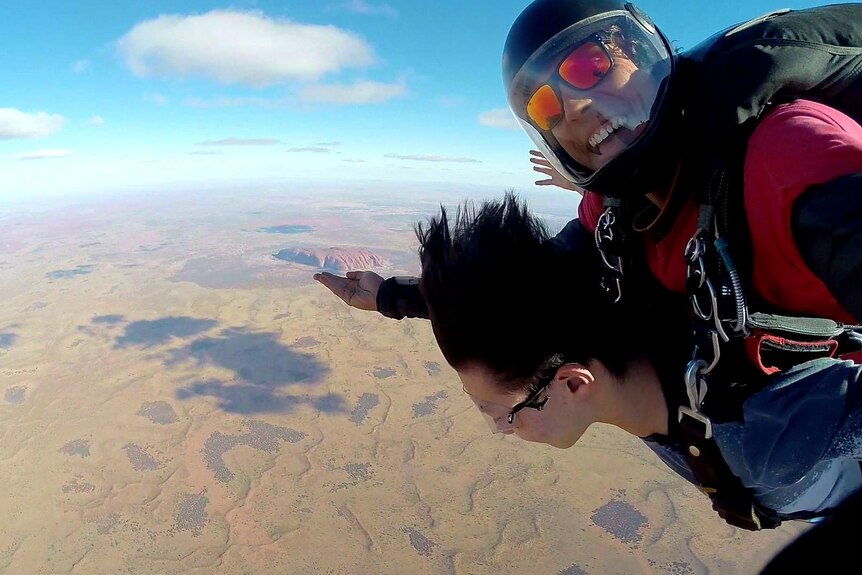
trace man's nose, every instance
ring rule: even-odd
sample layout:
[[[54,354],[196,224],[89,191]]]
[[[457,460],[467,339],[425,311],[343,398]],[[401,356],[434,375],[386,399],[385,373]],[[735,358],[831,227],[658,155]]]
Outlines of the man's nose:
[[[592,100],[588,98],[582,98],[572,95],[565,95],[563,103],[563,111],[565,121],[570,123],[579,122],[583,120],[588,111],[592,106]]]

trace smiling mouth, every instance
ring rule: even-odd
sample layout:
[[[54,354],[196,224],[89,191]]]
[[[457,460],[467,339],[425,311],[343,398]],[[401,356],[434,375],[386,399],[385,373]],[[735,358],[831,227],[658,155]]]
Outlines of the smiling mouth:
[[[621,130],[633,133],[639,127],[647,122],[647,120],[639,121],[635,120],[631,121],[628,117],[622,116],[613,119],[607,122],[594,133],[589,139],[587,145],[587,150],[596,155],[602,155],[601,146],[610,136],[616,134]]]

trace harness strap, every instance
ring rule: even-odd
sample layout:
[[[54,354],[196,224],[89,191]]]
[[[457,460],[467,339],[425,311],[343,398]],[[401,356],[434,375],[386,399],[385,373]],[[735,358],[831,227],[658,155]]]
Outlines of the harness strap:
[[[843,359],[862,359],[862,344],[858,326],[846,326],[828,319],[790,317],[756,313],[749,317],[747,324],[752,333],[743,341],[735,340],[721,345],[722,361],[719,370],[702,359],[692,359],[686,372],[688,404],[679,407],[679,434],[689,466],[702,490],[711,498],[713,508],[731,525],[750,530],[770,529],[778,526],[783,519],[809,519],[829,512],[814,514],[806,512],[781,517],[758,504],[751,489],[745,487],[726,462],[713,436],[713,421],[740,420],[744,401],[769,381],[768,376],[818,357],[839,357]],[[758,351],[759,364],[753,364],[747,355],[753,347]],[[733,385],[737,381],[744,381],[745,385]]]
[[[737,527],[752,531],[775,528],[781,524],[781,517],[757,504],[752,491],[744,486],[738,477],[734,475],[725,461],[711,432],[711,424],[706,425],[696,417],[680,411],[679,430],[685,449],[686,458],[703,492],[711,498],[713,509],[728,523]]]
[[[687,285],[694,313],[695,348],[684,377],[690,405],[679,408],[679,427],[689,465],[697,481],[712,500],[713,508],[730,524],[749,530],[773,528],[781,524],[781,518],[756,502],[753,491],[743,485],[724,459],[713,436],[711,415],[728,414],[728,404],[754,393],[766,379],[753,376],[741,392],[734,384],[745,371],[743,365],[758,367],[758,375],[770,375],[818,357],[833,357],[842,353],[859,351],[858,339],[843,336],[853,330],[828,319],[789,317],[756,313],[749,315],[742,281],[739,277],[729,247],[722,234],[729,229],[728,178],[720,163],[716,163],[700,204],[698,227],[686,249]]]
[[[728,197],[731,185],[721,163],[714,165],[705,196],[701,196],[697,232],[686,247],[687,285],[694,313],[694,352],[685,374],[687,400],[678,408],[678,430],[688,464],[701,488],[710,498],[714,509],[727,523],[748,530],[770,529],[779,526],[783,519],[810,519],[816,514],[804,513],[781,517],[757,503],[752,490],[744,486],[727,464],[712,433],[712,421],[739,420],[744,400],[767,380],[763,377],[817,357],[847,356],[843,353],[862,353],[859,346],[849,349],[835,342],[839,333],[851,330],[828,320],[812,320],[748,313],[744,283],[737,273],[731,250],[722,235],[730,229]],[[625,268],[631,263],[625,233],[629,229],[625,204],[621,201],[605,197],[604,211],[596,226],[595,241],[603,261],[602,286],[614,302],[622,301]],[[757,361],[745,359],[745,346],[752,350]]]

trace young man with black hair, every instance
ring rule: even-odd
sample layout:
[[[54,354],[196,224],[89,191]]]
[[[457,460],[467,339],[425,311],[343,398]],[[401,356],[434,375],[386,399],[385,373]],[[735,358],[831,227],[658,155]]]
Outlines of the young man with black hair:
[[[477,210],[464,206],[451,226],[446,210],[417,230],[421,245],[423,299],[413,315],[430,317],[436,339],[446,359],[459,374],[465,390],[496,431],[563,448],[573,446],[593,422],[609,423],[640,437],[677,473],[696,483],[685,457],[679,435],[677,409],[685,400],[678,373],[688,357],[690,346],[687,315],[674,297],[660,290],[639,292],[643,298],[620,307],[599,296],[597,283],[592,280],[600,263],[587,237],[576,227],[561,234],[568,242],[549,237],[545,230],[511,194],[501,202],[486,202]],[[825,515],[862,484],[859,462],[862,451],[862,367],[848,361],[820,358],[773,376],[740,404],[741,417],[715,423],[712,430],[731,471],[754,493],[756,506],[779,520]],[[354,286],[377,274],[355,273]],[[367,299],[368,307],[377,306],[371,292],[354,297]],[[332,279],[342,286],[343,278],[320,276],[322,284]]]
[[[475,212],[465,205],[452,223],[445,211],[418,229],[422,267],[421,287],[438,344],[450,365],[459,373],[465,391],[498,431],[562,448],[573,446],[592,423],[609,423],[641,438],[674,470],[692,481],[692,475],[679,442],[675,407],[679,404],[675,350],[686,350],[686,316],[672,301],[644,300],[629,310],[597,297],[595,283],[583,280],[597,263],[590,251],[571,250],[563,254],[553,249],[546,231],[510,194],[501,202],[486,202]],[[715,421],[711,430],[732,472],[753,492],[756,506],[780,520],[804,519],[826,515],[862,485],[862,441],[862,367],[852,362],[828,358],[811,361],[771,377],[742,401],[740,420]],[[504,274],[508,279],[504,285],[494,280]]]

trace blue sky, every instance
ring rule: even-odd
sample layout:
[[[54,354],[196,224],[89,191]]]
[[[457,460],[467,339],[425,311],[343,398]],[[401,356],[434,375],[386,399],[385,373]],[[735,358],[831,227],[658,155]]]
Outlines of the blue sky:
[[[529,138],[512,124],[500,78],[501,49],[510,25],[528,2],[524,0],[395,0],[210,1],[35,0],[3,3],[0,36],[4,39],[0,65],[0,200],[165,186],[286,180],[290,179],[434,181],[526,188],[535,180],[528,161]],[[675,2],[644,0],[638,3],[679,47],[690,47],[719,29],[778,7],[804,8],[817,2],[748,0]]]

